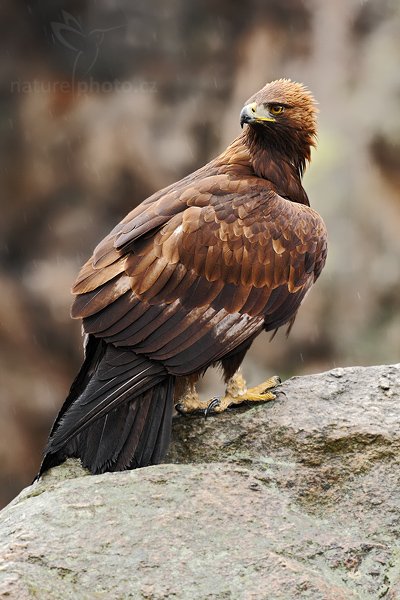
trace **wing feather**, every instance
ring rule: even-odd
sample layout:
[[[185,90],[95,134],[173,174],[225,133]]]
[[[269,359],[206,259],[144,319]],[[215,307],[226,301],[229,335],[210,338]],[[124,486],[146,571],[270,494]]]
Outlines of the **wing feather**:
[[[171,373],[182,374],[205,368],[256,335],[262,328],[273,329],[293,319],[305,294],[322,269],[326,254],[326,233],[321,218],[307,206],[295,204],[276,195],[267,182],[254,177],[235,179],[231,173],[186,182],[182,188],[158,194],[135,209],[97,247],[91,260],[84,265],[74,288],[77,295],[73,309],[73,317],[83,317],[85,330],[118,346],[131,347],[153,359],[161,361]]]

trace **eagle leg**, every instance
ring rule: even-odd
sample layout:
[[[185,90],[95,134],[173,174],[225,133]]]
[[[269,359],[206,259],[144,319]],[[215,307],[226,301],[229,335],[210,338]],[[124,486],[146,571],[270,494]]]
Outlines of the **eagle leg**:
[[[182,415],[198,413],[206,414],[206,412],[210,403],[209,400],[205,401],[200,400],[197,392],[194,383],[190,382],[187,386],[178,403],[175,405],[175,409]]]
[[[255,387],[247,389],[246,383],[239,368],[228,381],[226,387],[225,395],[221,398],[215,397],[210,401],[208,400],[204,401],[200,399],[195,389],[195,385],[191,383],[187,386],[185,393],[181,396],[180,401],[175,407],[178,412],[182,414],[186,414],[201,413],[205,415],[224,412],[229,407],[247,402],[263,402],[273,400],[277,397],[269,390],[273,389],[282,382],[278,376],[272,377]]]
[[[273,376],[259,385],[248,389],[245,381],[239,369],[232,377],[228,380],[224,398],[215,397],[208,405],[206,413],[220,413],[225,411],[229,407],[249,402],[263,402],[275,400],[276,396],[271,390],[277,387],[281,382],[280,376]]]

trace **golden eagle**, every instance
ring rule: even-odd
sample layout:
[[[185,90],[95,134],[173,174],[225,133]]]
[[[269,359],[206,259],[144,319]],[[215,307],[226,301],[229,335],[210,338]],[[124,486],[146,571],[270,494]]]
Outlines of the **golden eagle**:
[[[207,405],[198,400],[193,386],[209,366],[221,364],[227,385],[226,397],[211,404],[215,412],[245,400],[264,400],[275,397],[269,390],[278,382],[273,379],[251,390],[246,390],[244,381],[236,372],[256,336],[293,322],[301,302],[319,275],[325,263],[327,242],[326,228],[319,214],[311,208],[301,180],[316,134],[316,107],[311,93],[301,84],[282,79],[268,84],[249,99],[239,115],[243,131],[222,154],[192,174],[152,195],[131,211],[95,249],[93,255],[83,267],[74,286],[73,317],[82,319],[86,338],[84,363],[52,428],[40,473],[70,457],[78,457],[92,473],[129,469],[157,463],[163,458],[169,443],[174,401],[184,413]]]

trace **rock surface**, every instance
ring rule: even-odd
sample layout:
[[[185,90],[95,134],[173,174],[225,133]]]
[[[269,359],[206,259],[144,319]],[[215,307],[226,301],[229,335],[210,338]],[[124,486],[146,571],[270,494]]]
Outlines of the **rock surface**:
[[[400,599],[400,423],[400,365],[378,367],[339,369],[318,375],[291,379],[281,386],[276,402],[204,419],[200,417],[176,418],[169,462],[187,464],[166,464],[130,472],[89,477],[74,460],[46,474],[42,481],[23,491],[0,515],[0,596],[19,599],[140,598],[279,600],[303,598],[319,600]]]

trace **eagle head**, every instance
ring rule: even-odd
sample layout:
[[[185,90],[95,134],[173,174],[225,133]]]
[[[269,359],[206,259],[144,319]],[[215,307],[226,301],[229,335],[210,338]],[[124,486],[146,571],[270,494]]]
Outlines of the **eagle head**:
[[[317,130],[316,114],[317,114],[316,102],[308,89],[302,84],[286,79],[280,79],[266,84],[263,88],[248,99],[240,114],[240,125],[248,124],[249,128],[247,138],[250,145],[254,144],[272,147],[287,155],[288,159],[297,163],[297,159],[302,162],[310,159],[310,147],[315,145]]]

